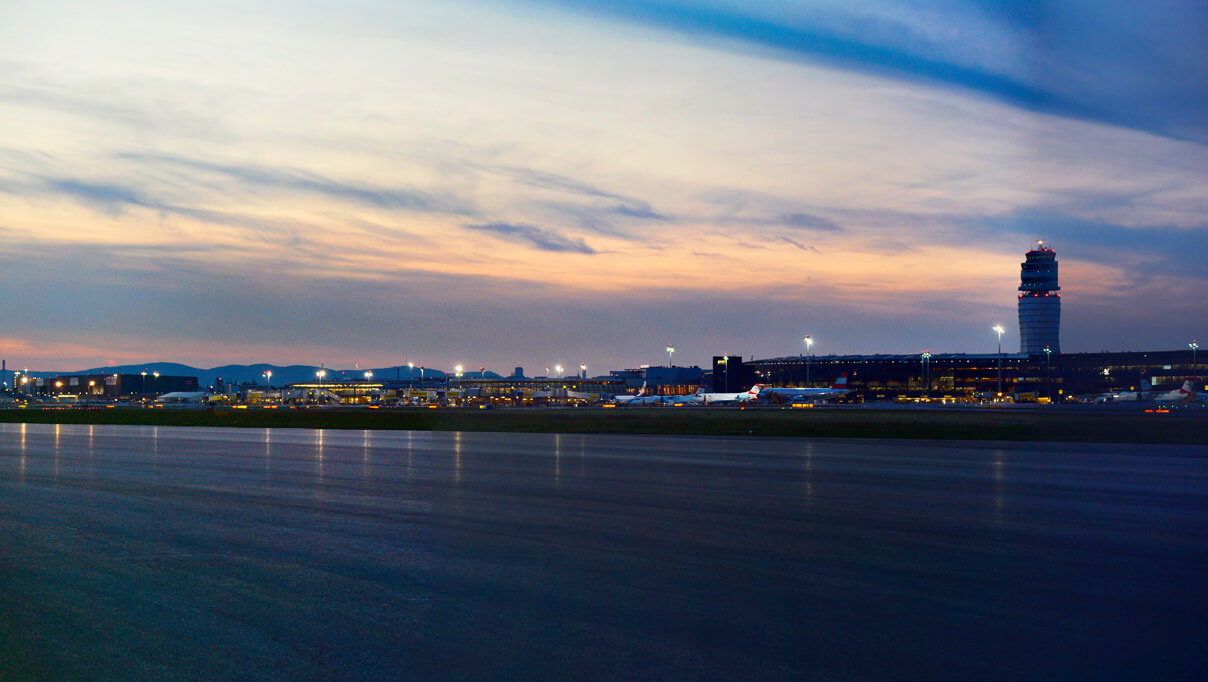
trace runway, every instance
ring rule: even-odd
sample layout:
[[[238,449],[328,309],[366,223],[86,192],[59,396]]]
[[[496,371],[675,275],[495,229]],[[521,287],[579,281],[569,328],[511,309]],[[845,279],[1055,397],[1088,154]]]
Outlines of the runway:
[[[901,679],[1207,679],[1208,450],[1192,446],[316,430],[0,424],[0,668],[17,677],[68,679],[751,679],[870,680]]]

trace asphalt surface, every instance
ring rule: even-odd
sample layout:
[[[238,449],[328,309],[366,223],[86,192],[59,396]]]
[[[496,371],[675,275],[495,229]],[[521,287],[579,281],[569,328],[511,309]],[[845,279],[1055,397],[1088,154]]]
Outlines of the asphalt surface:
[[[1208,452],[1204,447],[419,432],[371,432],[4,424],[0,426],[0,679],[631,679],[990,680],[995,679],[1208,680]]]

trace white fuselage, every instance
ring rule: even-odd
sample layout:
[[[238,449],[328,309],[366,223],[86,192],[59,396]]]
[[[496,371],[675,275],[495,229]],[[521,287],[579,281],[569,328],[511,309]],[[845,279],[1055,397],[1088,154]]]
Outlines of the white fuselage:
[[[1093,403],[1100,404],[1127,402],[1185,402],[1197,399],[1197,394],[1193,388],[1190,377],[1182,385],[1179,389],[1166,392],[1160,392],[1153,390],[1148,390],[1111,393],[1104,394],[1094,398]]]
[[[665,404],[678,405],[700,405],[704,404],[704,390],[698,389],[695,393],[688,395],[669,397],[665,400]]]
[[[768,388],[760,392],[760,397],[767,399],[773,398],[784,401],[797,401],[810,402],[834,399],[845,396],[852,391],[846,389],[824,388]]]
[[[1157,395],[1152,398],[1155,402],[1185,402],[1195,400],[1197,396],[1196,392],[1193,388],[1193,382],[1191,378],[1188,378],[1179,389]]]
[[[699,394],[703,404],[712,404],[735,403],[751,401],[757,399],[762,385],[756,385],[747,391],[736,393],[703,393]]]

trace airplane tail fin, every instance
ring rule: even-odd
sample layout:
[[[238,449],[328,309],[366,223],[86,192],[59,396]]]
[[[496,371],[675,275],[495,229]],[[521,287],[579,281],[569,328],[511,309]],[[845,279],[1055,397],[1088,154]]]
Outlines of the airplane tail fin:
[[[847,388],[848,376],[846,372],[839,376],[832,387],[834,389],[838,389],[842,390]]]
[[[763,384],[755,384],[747,393],[751,395],[758,395],[763,388]]]
[[[636,395],[639,397],[645,396],[647,388],[647,383],[644,381],[639,391]]]

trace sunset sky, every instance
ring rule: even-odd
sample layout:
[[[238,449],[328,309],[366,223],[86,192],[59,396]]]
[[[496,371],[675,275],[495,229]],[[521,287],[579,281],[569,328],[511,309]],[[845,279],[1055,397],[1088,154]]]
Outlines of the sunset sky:
[[[717,352],[763,357],[801,353],[803,334],[815,338],[814,353],[994,352],[994,323],[1005,325],[1004,350],[1018,351],[1016,291],[1023,254],[1040,238],[1055,247],[1061,266],[1063,351],[1168,350],[1208,337],[1208,8],[1200,0],[992,2],[654,0],[610,1],[76,2],[0,2],[0,355],[12,366],[60,370],[161,360],[207,366],[256,362],[383,366],[408,362],[446,369],[458,363],[501,371],[586,362],[594,372],[664,362],[669,341],[677,364],[704,364]]]

